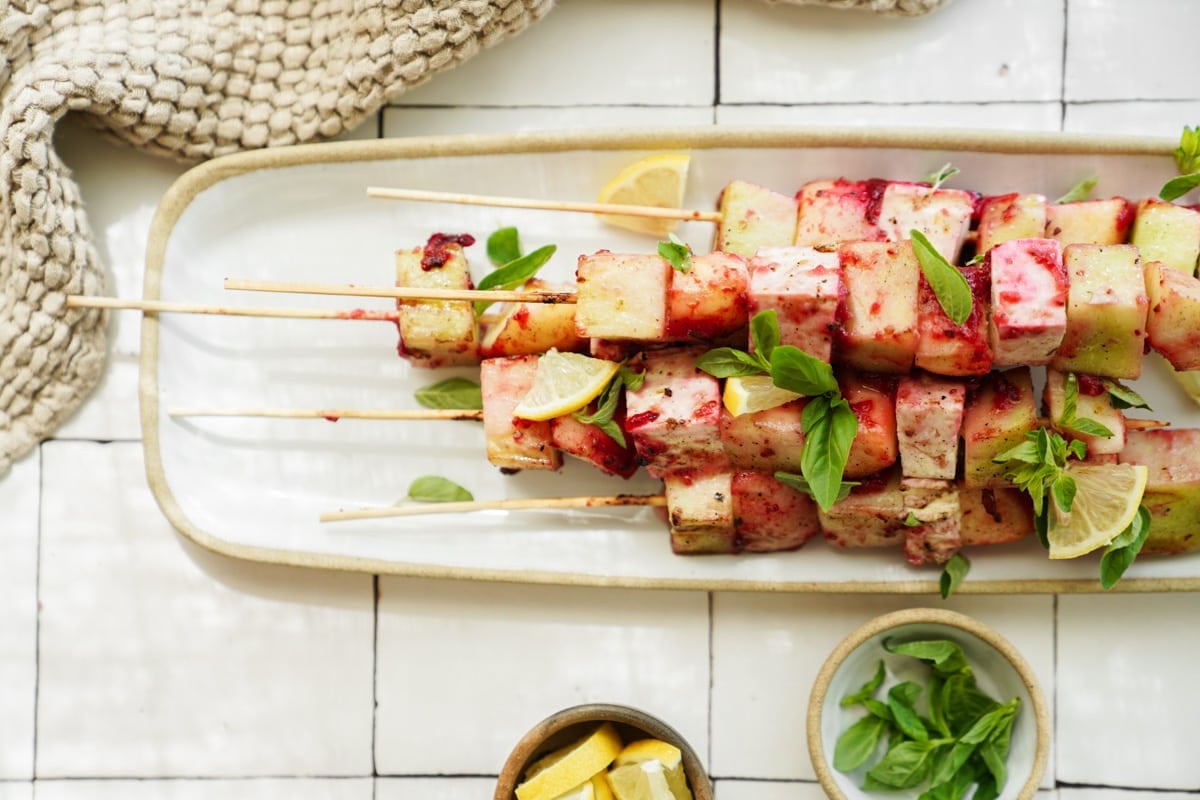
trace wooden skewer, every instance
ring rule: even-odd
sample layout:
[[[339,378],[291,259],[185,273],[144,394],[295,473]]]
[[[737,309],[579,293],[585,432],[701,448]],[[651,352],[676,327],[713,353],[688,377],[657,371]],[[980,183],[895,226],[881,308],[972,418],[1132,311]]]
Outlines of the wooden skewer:
[[[166,409],[170,417],[254,417],[320,419],[335,421],[343,419],[396,420],[483,420],[483,411],[468,409],[408,409],[404,410],[388,409],[278,409],[252,407],[236,408],[190,407],[174,407]]]
[[[399,318],[398,311],[391,310],[352,309],[348,310],[324,309],[299,309],[251,307],[239,307],[145,300],[132,300],[117,298],[72,295],[67,298],[67,307],[130,310],[138,310],[148,313],[176,313],[233,316],[306,319],[331,319],[396,322]]]
[[[576,303],[576,294],[570,291],[519,291],[360,286],[353,284],[336,284],[261,280],[237,278],[225,278],[224,288],[228,290],[346,296],[378,297],[404,299],[485,301],[506,302],[531,302],[551,304]]]
[[[565,509],[605,507],[650,506],[666,506],[666,497],[661,495],[617,495],[613,496],[593,496],[550,498],[532,498],[491,501],[476,501],[441,503],[427,503],[375,508],[366,508],[323,513],[320,517],[320,522],[331,522],[377,518],[459,513],[493,510]]]
[[[544,200],[502,196],[496,196],[378,187],[368,187],[367,196],[375,198],[485,206],[629,216],[720,223],[722,219],[720,212],[648,206]]]

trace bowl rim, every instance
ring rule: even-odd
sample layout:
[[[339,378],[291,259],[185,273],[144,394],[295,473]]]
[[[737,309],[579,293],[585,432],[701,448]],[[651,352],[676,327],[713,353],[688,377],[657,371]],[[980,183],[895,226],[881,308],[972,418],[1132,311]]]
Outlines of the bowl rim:
[[[957,628],[975,636],[998,651],[1014,668],[1029,695],[1035,720],[1036,737],[1034,759],[1027,778],[1017,795],[1017,800],[1030,800],[1036,793],[1048,762],[1050,739],[1049,714],[1045,699],[1032,668],[1016,648],[998,632],[976,619],[962,613],[940,608],[917,607],[890,612],[869,620],[846,636],[833,650],[820,669],[812,687],[807,710],[806,733],[810,757],[819,782],[831,800],[849,800],[838,784],[825,752],[821,732],[821,721],[824,702],[834,675],[848,656],[862,644],[884,631],[904,625],[917,624],[939,624]]]
[[[613,703],[586,703],[565,708],[550,714],[528,730],[510,751],[497,778],[493,800],[513,800],[515,789],[526,766],[540,754],[539,749],[550,737],[561,731],[578,725],[611,722],[634,728],[652,737],[674,744],[681,750],[684,769],[694,800],[714,800],[711,780],[699,756],[690,743],[673,727],[657,717],[634,707]]]

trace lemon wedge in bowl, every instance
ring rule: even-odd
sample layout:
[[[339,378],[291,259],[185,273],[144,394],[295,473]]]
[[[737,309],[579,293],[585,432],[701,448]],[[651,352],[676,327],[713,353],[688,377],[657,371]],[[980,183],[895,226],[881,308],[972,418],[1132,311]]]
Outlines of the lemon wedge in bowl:
[[[619,363],[573,353],[562,353],[552,348],[539,358],[533,384],[530,390],[513,411],[513,417],[530,420],[548,420],[583,408],[601,393],[619,369]]]
[[[676,800],[670,788],[663,766],[656,758],[646,761],[613,768],[607,775],[615,800]]]
[[[673,800],[692,800],[692,794],[688,786],[683,764],[682,751],[675,745],[656,739],[640,739],[626,745],[614,761],[615,768],[652,761],[659,762],[667,782]]]
[[[734,416],[761,411],[779,406],[804,396],[789,390],[776,386],[770,375],[755,375],[751,376],[736,376],[726,379],[722,398],[725,408]]]
[[[1143,496],[1148,476],[1148,468],[1143,465],[1121,464],[1069,464],[1065,473],[1075,479],[1076,492],[1070,513],[1064,514],[1052,502],[1047,527],[1050,559],[1066,559],[1078,557],[1105,546],[1133,521]]]
[[[604,722],[587,735],[568,745],[552,752],[530,765],[525,772],[525,780],[514,788],[517,800],[554,800],[582,786],[607,767],[621,751],[622,743],[619,733],[612,723]]]
[[[678,208],[682,206],[690,160],[687,153],[662,153],[646,157],[626,167],[605,185],[599,193],[598,203],[649,206],[664,208]],[[679,220],[604,214],[598,217],[605,223],[628,230],[649,234],[662,238],[676,229]]]

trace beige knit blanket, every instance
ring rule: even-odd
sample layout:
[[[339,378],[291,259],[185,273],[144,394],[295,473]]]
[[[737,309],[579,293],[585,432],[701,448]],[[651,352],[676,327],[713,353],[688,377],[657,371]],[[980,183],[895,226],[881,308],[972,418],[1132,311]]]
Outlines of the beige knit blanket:
[[[66,307],[67,294],[101,295],[104,283],[78,190],[53,147],[54,124],[68,111],[86,112],[97,125],[140,149],[184,159],[202,159],[242,149],[284,145],[336,135],[373,113],[391,97],[521,30],[550,10],[553,0],[129,0],[98,3],[87,0],[0,0],[0,474],[54,430],[81,405],[101,377],[106,358],[106,315]],[[783,0],[899,14],[922,14],[947,0]]]

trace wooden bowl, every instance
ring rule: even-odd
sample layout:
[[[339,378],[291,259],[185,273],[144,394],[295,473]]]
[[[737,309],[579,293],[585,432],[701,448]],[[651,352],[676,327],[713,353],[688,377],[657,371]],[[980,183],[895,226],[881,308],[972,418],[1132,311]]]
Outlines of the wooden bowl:
[[[614,704],[588,704],[568,708],[554,713],[530,729],[516,745],[506,760],[500,772],[494,795],[494,800],[514,800],[516,786],[520,783],[526,767],[538,758],[581,737],[599,723],[610,722],[614,724],[625,742],[650,737],[673,744],[681,750],[684,770],[695,800],[713,800],[712,784],[698,756],[687,741],[674,729],[654,716],[633,708]]]
[[[1003,702],[1017,695],[1022,703],[1014,725],[1007,765],[1007,779],[999,800],[1028,800],[1034,796],[1047,764],[1051,732],[1045,700],[1030,666],[1009,642],[992,629],[970,617],[944,609],[916,608],[889,613],[871,620],[847,636],[834,650],[819,672],[811,693],[807,718],[807,743],[819,782],[832,800],[874,800],[882,795],[861,790],[861,769],[847,775],[833,769],[832,756],[838,736],[864,713],[860,707],[844,709],[839,705],[842,697],[857,690],[871,678],[881,657],[896,680],[914,679],[925,685],[928,669],[908,656],[888,654],[881,645],[890,636],[905,639],[948,639],[959,644],[973,670],[980,689]],[[915,797],[919,792],[893,791],[886,796],[898,798]],[[887,686],[894,682],[890,677],[876,696],[884,697]]]

